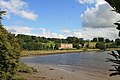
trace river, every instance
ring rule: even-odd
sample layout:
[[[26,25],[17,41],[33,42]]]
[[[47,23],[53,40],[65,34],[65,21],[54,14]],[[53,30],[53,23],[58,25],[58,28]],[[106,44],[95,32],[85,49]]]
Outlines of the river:
[[[34,63],[43,64],[54,65],[58,66],[62,68],[63,67],[67,69],[70,68],[75,70],[79,70],[83,68],[92,70],[93,68],[97,70],[98,68],[99,70],[103,69],[107,70],[108,69],[111,67],[111,64],[107,62],[106,63],[106,58],[112,57],[107,53],[109,53],[108,51],[104,52],[99,52],[93,51],[95,52],[88,52],[72,53],[61,54],[47,55],[38,56],[37,54],[37,56],[23,57],[21,60],[22,62],[27,63]]]

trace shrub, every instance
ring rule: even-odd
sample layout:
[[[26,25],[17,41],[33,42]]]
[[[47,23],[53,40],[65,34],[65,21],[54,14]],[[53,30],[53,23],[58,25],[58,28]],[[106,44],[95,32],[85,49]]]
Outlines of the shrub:
[[[2,23],[1,25],[2,16],[1,18],[2,14],[3,11],[0,11],[0,80],[11,80],[12,78],[13,77],[14,77],[18,69],[19,64],[20,60],[19,61],[20,55],[20,48],[15,37],[16,36],[10,33],[4,28],[3,27]]]
[[[106,50],[106,45],[104,43],[100,42],[96,43],[96,46],[95,47],[101,50]]]

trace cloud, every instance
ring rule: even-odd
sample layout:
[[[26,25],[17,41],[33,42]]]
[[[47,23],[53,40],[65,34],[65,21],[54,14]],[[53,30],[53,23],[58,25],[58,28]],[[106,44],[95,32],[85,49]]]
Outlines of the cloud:
[[[96,6],[99,5],[107,3],[104,1],[106,0],[79,0],[80,4],[96,4]]]
[[[0,8],[1,6],[2,10],[6,10],[8,12],[7,15],[8,13],[8,18],[10,18],[10,14],[13,13],[16,15],[17,15],[30,20],[36,20],[38,16],[38,15],[34,13],[34,12],[29,10],[28,7],[28,3],[27,3],[22,0],[0,0]]]
[[[70,34],[71,32],[71,31],[67,29],[62,29],[64,30],[60,30],[66,34]]]
[[[110,12],[111,9],[108,5],[105,4],[101,5],[95,8],[90,8],[92,9],[88,8],[87,9],[84,14],[81,15],[83,21],[82,25],[83,23],[83,27],[91,27],[95,28],[104,27],[112,27],[115,25],[113,23],[117,21],[118,19],[119,21],[118,15],[116,13],[112,12]]]
[[[69,30],[65,29],[60,31],[64,33],[62,34],[65,34],[65,36],[73,36],[81,38],[90,39],[97,37],[102,37],[111,39],[115,39],[118,38],[118,30],[117,30],[114,28],[88,28],[84,27],[83,29],[71,30],[67,29]],[[66,33],[66,31],[67,31],[67,32]],[[69,32],[68,33],[68,31],[69,31]]]
[[[66,38],[66,36],[64,36],[64,35],[53,32],[51,32],[51,31],[41,27],[42,28],[38,28],[42,31],[40,34],[40,36],[45,37],[46,37],[49,38],[47,37],[52,38]]]
[[[64,35],[52,32],[51,31],[41,27],[39,28],[32,28],[24,26],[5,26],[5,27],[8,31],[17,35],[18,34],[22,34],[31,35],[43,37],[50,38],[66,38]],[[37,32],[37,33],[36,34],[36,32]]]
[[[90,4],[95,3],[95,0],[80,0],[78,1],[82,4],[88,4],[89,3]]]
[[[110,39],[114,39],[118,38],[118,30],[117,30],[114,28],[84,28],[82,32],[82,33],[85,39],[86,38],[91,38],[89,39],[96,37],[102,37]]]
[[[68,37],[69,36],[73,37],[74,36],[80,38],[91,39],[97,37],[102,37],[111,39],[115,39],[118,38],[118,30],[117,30],[114,28],[90,28],[76,29],[71,30],[67,29],[65,29],[61,30],[61,33],[56,33],[44,28],[40,27],[39,29],[37,28],[33,28],[22,26],[5,26],[6,29],[12,33],[17,34],[22,34],[31,35],[43,37],[52,38],[64,38],[64,39]],[[34,33],[34,31],[38,32],[39,33]]]
[[[96,28],[106,28],[115,27],[115,25],[113,23],[119,20],[120,15],[110,10],[112,10],[112,9],[105,1],[101,0],[94,0],[95,4],[95,7],[88,7],[86,11],[82,14],[81,15],[82,21],[82,25],[83,27]],[[84,4],[85,2],[86,1],[87,4],[87,0],[85,0],[84,0]],[[91,0],[88,0],[89,1]]]
[[[82,25],[83,29],[78,31],[82,34],[82,35],[84,38],[88,38],[101,37],[112,39],[118,38],[118,30],[116,30],[114,23],[115,22],[119,20],[120,15],[110,10],[112,10],[112,9],[107,2],[104,1],[106,0],[79,0],[80,4],[91,4],[95,6],[93,7],[94,6],[90,7],[92,6],[87,7],[87,8],[81,16],[80,16],[82,20]]]
[[[10,32],[16,34],[25,34],[30,35],[32,32],[33,28],[28,27],[24,27],[20,26],[22,27],[18,26],[20,27],[16,26],[5,26],[6,29]]]
[[[81,29],[80,31],[74,30],[64,29],[60,31],[64,34],[64,36],[68,37],[69,36],[73,37],[73,36],[77,37],[82,38],[84,37],[81,32]]]

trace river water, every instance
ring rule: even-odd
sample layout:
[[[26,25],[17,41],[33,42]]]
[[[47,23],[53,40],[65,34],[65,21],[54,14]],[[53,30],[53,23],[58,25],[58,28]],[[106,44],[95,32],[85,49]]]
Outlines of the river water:
[[[111,56],[107,53],[111,53],[108,51],[102,52],[94,51],[92,52],[86,52],[74,53],[58,54],[51,55],[33,56],[25,57],[21,58],[21,61],[25,63],[30,63],[45,64],[52,65],[61,67],[62,68],[74,70],[79,70],[83,69],[90,70],[97,70],[99,71],[104,70],[109,71],[107,70],[111,67],[111,63],[106,62],[106,58],[110,58]]]

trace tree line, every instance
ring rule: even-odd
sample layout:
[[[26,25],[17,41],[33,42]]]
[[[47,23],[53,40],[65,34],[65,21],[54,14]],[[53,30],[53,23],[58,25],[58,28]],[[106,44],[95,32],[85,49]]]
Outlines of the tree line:
[[[48,38],[36,36],[32,36],[23,34],[17,34],[19,35],[15,36],[18,40],[19,41],[19,45],[20,45],[22,50],[54,50],[58,49],[60,43],[64,43],[73,44],[73,48],[78,49],[79,49],[84,47],[86,43],[90,42],[90,43],[94,42],[96,43],[95,48],[103,49],[106,48],[110,48],[119,47],[120,45],[120,41],[119,37],[118,39],[115,39],[115,41],[108,39],[103,38],[103,37],[94,38],[91,40],[84,40],[84,38],[72,37],[67,37],[66,39],[54,38]],[[87,44],[86,47],[89,48],[89,44]]]

